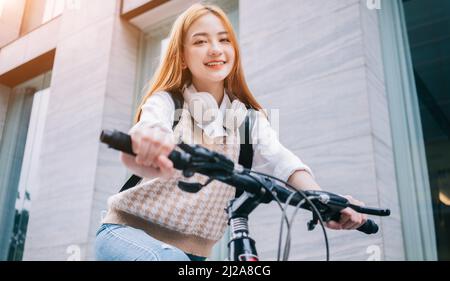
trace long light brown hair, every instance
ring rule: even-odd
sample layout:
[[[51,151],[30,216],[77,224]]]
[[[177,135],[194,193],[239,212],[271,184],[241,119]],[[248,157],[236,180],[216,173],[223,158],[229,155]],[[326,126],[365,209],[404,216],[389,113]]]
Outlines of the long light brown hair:
[[[168,91],[175,95],[180,95],[182,87],[186,84],[191,82],[191,74],[188,68],[183,69],[182,66],[184,47],[183,42],[189,28],[197,19],[206,14],[211,13],[219,18],[228,32],[230,42],[234,48],[235,54],[235,63],[230,73],[226,78],[224,82],[224,86],[227,91],[231,93],[242,102],[253,109],[258,110],[262,108],[250,91],[245,79],[242,67],[239,48],[235,33],[229,20],[224,11],[215,5],[194,4],[180,15],[176,20],[172,28],[167,49],[159,66],[150,82],[150,87],[148,91],[141,101],[134,119],[135,124],[139,121],[141,113],[141,108],[152,94],[159,91]]]

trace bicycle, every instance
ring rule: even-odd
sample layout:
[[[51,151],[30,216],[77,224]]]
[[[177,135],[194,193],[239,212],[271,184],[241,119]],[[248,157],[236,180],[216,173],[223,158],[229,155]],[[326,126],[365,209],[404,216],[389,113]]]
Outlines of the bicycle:
[[[248,217],[251,212],[262,203],[266,204],[275,200],[283,211],[277,259],[280,260],[282,231],[284,220],[287,225],[287,233],[282,260],[287,260],[289,256],[290,242],[290,227],[299,207],[313,212],[313,217],[307,224],[308,230],[312,231],[319,222],[324,234],[326,249],[326,260],[329,261],[329,245],[324,223],[331,220],[338,221],[342,209],[349,207],[360,213],[379,216],[390,216],[390,210],[353,205],[346,198],[330,192],[313,190],[305,191],[297,190],[286,182],[270,175],[246,169],[232,161],[222,154],[209,150],[199,145],[189,145],[181,142],[169,155],[169,159],[173,162],[174,168],[182,171],[184,177],[190,177],[197,173],[205,175],[208,179],[204,184],[179,181],[177,186],[185,192],[196,192],[214,180],[218,180],[236,188],[236,192],[243,191],[239,197],[231,199],[225,209],[228,215],[228,222],[231,232],[231,238],[228,244],[229,254],[229,261],[259,261],[255,243],[249,234]],[[110,147],[135,156],[131,144],[131,137],[123,132],[103,130],[99,139]],[[369,219],[361,226],[357,230],[367,234],[372,234],[378,232],[378,225],[373,221]],[[286,215],[286,209],[288,205],[292,205],[297,208],[289,221]],[[285,188],[276,182],[284,183]],[[285,209],[280,205],[286,203]]]

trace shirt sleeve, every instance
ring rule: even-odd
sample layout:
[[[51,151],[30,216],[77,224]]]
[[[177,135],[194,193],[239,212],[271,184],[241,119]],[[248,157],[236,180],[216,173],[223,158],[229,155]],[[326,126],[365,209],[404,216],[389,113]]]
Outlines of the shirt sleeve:
[[[131,133],[139,127],[151,127],[158,126],[169,132],[172,132],[172,125],[174,121],[175,106],[173,101],[169,94],[169,93],[160,91],[153,94],[148,98],[142,107],[142,111],[141,113],[140,120],[129,130],[129,134]]]
[[[254,154],[252,165],[253,170],[269,174],[279,178],[285,181],[297,170],[303,170],[308,172],[314,177],[313,173],[309,167],[301,161],[302,160],[281,144],[279,140],[276,132],[271,126],[265,115],[262,112],[256,111],[256,115],[255,122],[252,129],[252,143]]]

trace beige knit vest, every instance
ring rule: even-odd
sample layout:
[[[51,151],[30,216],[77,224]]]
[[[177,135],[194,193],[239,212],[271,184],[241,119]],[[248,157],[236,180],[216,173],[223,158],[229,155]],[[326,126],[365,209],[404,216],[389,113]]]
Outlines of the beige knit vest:
[[[108,208],[121,211],[139,217],[157,225],[183,234],[196,236],[206,239],[216,241],[222,237],[227,225],[227,216],[225,210],[228,201],[234,197],[235,193],[234,188],[218,181],[213,181],[196,193],[188,193],[180,190],[177,184],[179,180],[206,183],[207,177],[197,174],[187,180],[178,169],[172,178],[166,180],[157,178],[153,179],[144,178],[140,183],[134,187],[110,197],[108,201]],[[174,129],[174,134],[177,140],[181,139],[187,144],[199,144],[225,155],[237,164],[240,145],[238,130],[227,130],[228,136],[212,139],[205,135],[201,129],[194,122],[185,105],[179,123]]]

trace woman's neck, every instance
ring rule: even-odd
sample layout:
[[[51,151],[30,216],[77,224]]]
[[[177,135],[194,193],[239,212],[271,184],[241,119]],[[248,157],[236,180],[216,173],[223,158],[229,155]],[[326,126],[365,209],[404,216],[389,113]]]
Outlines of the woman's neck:
[[[198,92],[207,92],[211,94],[216,100],[218,104],[219,105],[220,105],[223,99],[224,93],[224,85],[223,81],[221,82],[203,82],[195,81],[193,78],[193,82],[194,86]]]

